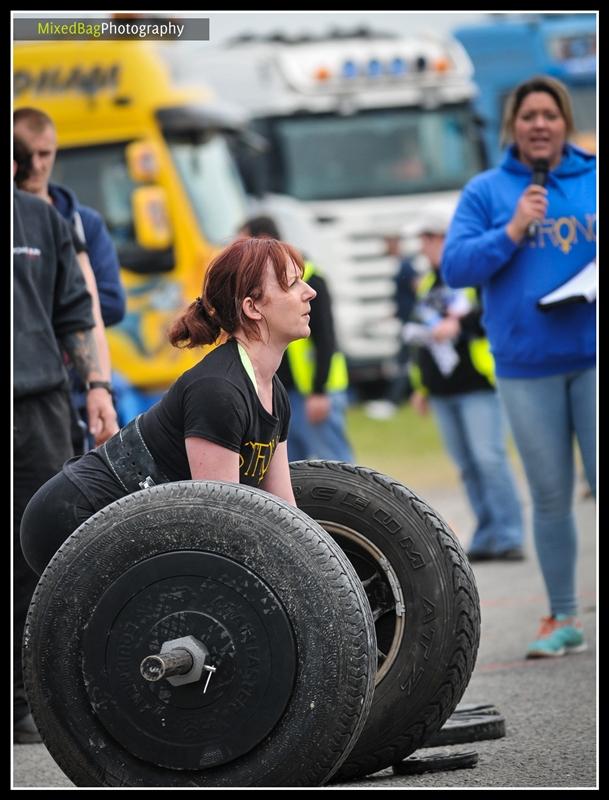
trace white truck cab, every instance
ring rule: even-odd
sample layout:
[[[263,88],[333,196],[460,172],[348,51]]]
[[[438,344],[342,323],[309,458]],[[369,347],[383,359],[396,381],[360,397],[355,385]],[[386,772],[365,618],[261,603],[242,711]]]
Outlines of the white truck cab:
[[[355,34],[303,40],[275,35],[267,38],[243,37],[190,58],[184,69],[191,79],[195,74],[215,89],[220,100],[238,105],[270,145],[262,157],[268,193],[263,205],[266,211],[275,214],[284,238],[291,236],[282,223],[283,212],[290,213],[290,205],[280,198],[287,196],[303,203],[308,219],[306,239],[292,235],[293,243],[307,250],[323,270],[333,295],[337,333],[354,381],[382,376],[398,349],[398,324],[394,317],[394,277],[398,265],[386,252],[385,236],[399,234],[409,222],[417,223],[426,206],[438,200],[455,200],[466,181],[485,167],[484,149],[472,103],[476,95],[471,63],[459,42],[428,37],[391,37],[360,31]],[[404,251],[413,250],[413,242],[404,241]]]

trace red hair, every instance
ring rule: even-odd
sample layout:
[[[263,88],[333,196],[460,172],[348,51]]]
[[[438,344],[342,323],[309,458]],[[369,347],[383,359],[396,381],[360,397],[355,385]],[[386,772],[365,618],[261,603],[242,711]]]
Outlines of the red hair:
[[[205,275],[201,297],[191,303],[185,313],[174,322],[169,331],[169,341],[176,347],[193,347],[216,342],[223,332],[230,335],[241,328],[249,339],[260,339],[258,324],[244,314],[242,309],[244,298],[251,297],[254,301],[261,299],[264,293],[267,263],[271,262],[278,283],[285,292],[288,288],[288,279],[286,273],[286,263],[290,259],[302,275],[304,270],[303,260],[299,252],[289,244],[268,238],[249,238],[238,240],[229,245],[212,261]]]

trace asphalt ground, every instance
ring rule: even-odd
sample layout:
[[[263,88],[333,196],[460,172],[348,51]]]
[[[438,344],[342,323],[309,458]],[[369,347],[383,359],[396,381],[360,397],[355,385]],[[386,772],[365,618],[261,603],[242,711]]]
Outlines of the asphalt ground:
[[[596,571],[596,503],[583,498],[579,487],[576,511],[580,536],[578,579],[581,618],[586,632],[588,651],[555,659],[524,660],[526,644],[535,636],[540,616],[547,613],[544,589],[529,533],[526,547],[528,558],[523,562],[487,562],[473,565],[481,599],[482,619],[481,642],[476,666],[462,703],[493,703],[507,721],[505,738],[439,748],[427,748],[417,751],[416,756],[426,756],[438,752],[476,751],[480,758],[475,768],[408,776],[396,775],[389,769],[350,783],[324,787],[326,791],[350,789],[459,788],[594,788],[598,786],[597,767],[597,728]],[[13,787],[49,788],[74,786],[52,759],[44,744],[13,746],[12,767]],[[428,491],[424,497],[448,522],[465,545],[472,519],[459,491],[439,491]],[[525,507],[526,517],[530,518],[530,509]]]

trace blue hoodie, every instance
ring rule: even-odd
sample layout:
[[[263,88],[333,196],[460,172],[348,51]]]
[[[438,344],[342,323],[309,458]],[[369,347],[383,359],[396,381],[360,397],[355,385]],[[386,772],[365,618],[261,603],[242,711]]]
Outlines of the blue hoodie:
[[[70,224],[74,226],[74,215],[77,211],[82,221],[88,256],[96,279],[103,321],[106,327],[116,324],[124,318],[126,307],[126,298],[119,274],[119,263],[116,249],[101,215],[93,209],[79,203],[76,196],[69,188],[56,184],[49,184],[48,190],[55,208]]]
[[[566,145],[561,163],[547,175],[548,210],[534,237],[515,244],[506,233],[506,227],[512,217],[519,198],[531,181],[531,169],[516,158],[514,147],[509,148],[500,167],[480,174],[469,182],[463,192],[446,238],[442,263],[442,273],[447,284],[454,287],[480,286],[482,293],[484,313],[483,322],[489,338],[499,377],[514,378],[541,377],[594,367],[596,359],[596,303],[568,304],[546,311],[537,310],[537,300],[575,275],[596,256],[596,157],[574,146]]]

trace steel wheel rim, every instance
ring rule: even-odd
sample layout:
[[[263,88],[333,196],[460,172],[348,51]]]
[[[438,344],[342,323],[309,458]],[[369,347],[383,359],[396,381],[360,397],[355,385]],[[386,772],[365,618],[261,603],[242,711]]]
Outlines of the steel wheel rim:
[[[386,593],[387,588],[392,594],[394,619],[393,634],[388,648],[384,643],[387,639],[387,633],[377,637],[377,647],[378,667],[375,685],[379,684],[387,674],[394,663],[400,648],[404,635],[406,619],[404,598],[397,575],[390,563],[379,548],[357,530],[342,524],[325,520],[316,521],[337,541],[351,561],[349,549],[342,547],[341,538],[358,547],[357,555],[376,570],[368,580],[361,580],[370,603],[377,633],[379,629],[378,621],[391,611],[389,604],[380,608],[370,601],[374,588],[374,582],[383,581]],[[385,652],[379,648],[379,638],[387,651]],[[357,571],[358,564],[353,564]]]

